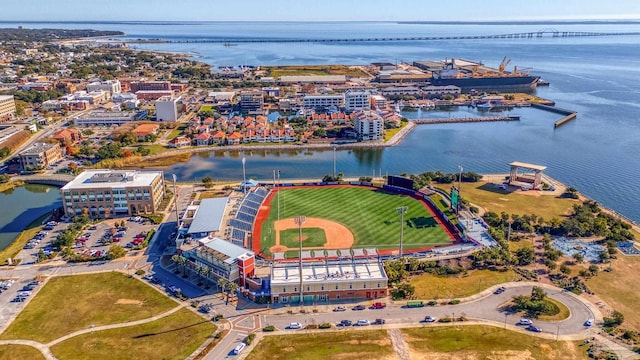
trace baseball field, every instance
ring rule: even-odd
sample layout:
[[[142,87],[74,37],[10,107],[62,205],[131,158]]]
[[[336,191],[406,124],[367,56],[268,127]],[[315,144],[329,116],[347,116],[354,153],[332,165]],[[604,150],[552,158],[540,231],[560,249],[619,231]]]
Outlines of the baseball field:
[[[407,250],[428,248],[433,246],[449,244],[453,241],[452,236],[447,233],[425,203],[411,197],[367,187],[347,186],[326,186],[324,187],[304,187],[282,188],[267,198],[258,215],[254,232],[254,243],[259,239],[260,252],[268,255],[278,251],[297,250],[299,243],[298,225],[293,218],[297,216],[305,216],[305,221],[302,226],[303,249],[341,249],[355,247],[375,247],[387,253],[399,248],[400,229],[400,216],[396,209],[403,206],[409,207],[404,215],[403,248]]]

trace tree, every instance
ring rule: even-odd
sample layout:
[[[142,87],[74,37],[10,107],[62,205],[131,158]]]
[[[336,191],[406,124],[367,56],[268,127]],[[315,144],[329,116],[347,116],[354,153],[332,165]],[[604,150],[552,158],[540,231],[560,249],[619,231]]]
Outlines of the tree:
[[[535,259],[535,253],[533,249],[528,247],[524,247],[519,249],[515,252],[518,262],[518,264],[522,266],[531,264]]]
[[[533,286],[531,296],[531,300],[534,301],[541,301],[545,299],[546,295],[546,294],[542,288],[537,286]]]
[[[571,269],[565,264],[562,264],[560,267],[560,272],[564,274],[565,275],[569,275],[571,273]]]
[[[2,159],[10,155],[11,151],[10,148],[5,146],[5,147],[0,148],[0,159]]]
[[[221,292],[223,292],[225,291],[228,284],[228,282],[227,280],[223,278],[219,278],[217,282],[218,287],[220,288]]]
[[[96,156],[100,159],[106,159],[119,158],[123,156],[123,154],[120,145],[116,143],[110,143],[103,146],[97,151]]]
[[[209,189],[214,186],[213,179],[209,176],[205,176],[202,180],[203,186],[208,189]]]
[[[107,257],[110,259],[115,259],[120,258],[125,256],[127,252],[128,251],[121,246],[116,244],[112,244],[109,249],[107,253]]]
[[[226,305],[228,305],[230,294],[234,292],[238,287],[238,285],[234,282],[228,282],[227,287]]]

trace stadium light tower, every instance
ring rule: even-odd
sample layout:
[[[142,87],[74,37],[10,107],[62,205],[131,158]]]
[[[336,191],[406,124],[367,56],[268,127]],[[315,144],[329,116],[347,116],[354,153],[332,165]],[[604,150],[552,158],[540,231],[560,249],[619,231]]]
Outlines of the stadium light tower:
[[[336,178],[336,148],[338,148],[334,145],[332,146],[333,152],[333,175],[334,181]]]
[[[243,178],[243,185],[242,183],[243,193],[246,193],[246,172],[245,167],[246,159],[244,156],[242,159]]]
[[[299,274],[300,282],[299,280],[300,300],[300,306],[304,306],[303,297],[303,291],[302,268],[302,226],[306,221],[306,216],[296,216],[294,219],[295,224],[299,226]]]
[[[395,209],[400,216],[400,237],[399,252],[399,256],[402,260],[403,254],[403,239],[404,219],[404,214],[408,211],[408,207],[406,206],[402,206]]]

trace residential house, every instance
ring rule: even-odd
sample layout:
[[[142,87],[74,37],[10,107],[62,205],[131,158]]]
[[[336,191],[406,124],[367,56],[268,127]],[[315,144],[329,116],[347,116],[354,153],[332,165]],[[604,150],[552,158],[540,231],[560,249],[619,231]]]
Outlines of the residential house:
[[[199,146],[206,146],[210,145],[211,141],[211,135],[208,131],[206,132],[201,133],[195,137],[196,145]]]
[[[211,142],[214,144],[222,144],[224,141],[225,137],[225,133],[222,131],[217,131],[211,135]]]
[[[234,132],[228,136],[227,139],[227,143],[230,145],[236,145],[240,144],[243,140],[243,135],[238,132]]]
[[[184,136],[179,136],[169,141],[169,146],[175,148],[180,148],[188,146],[191,146],[191,141],[188,137]]]
[[[78,129],[72,128],[66,128],[58,131],[51,137],[60,142],[61,146],[65,146],[77,143],[82,139],[81,133]]]
[[[145,141],[147,140],[147,136],[152,135],[157,135],[158,130],[160,125],[156,124],[142,124],[137,127],[132,131],[134,135],[138,138],[138,141]]]

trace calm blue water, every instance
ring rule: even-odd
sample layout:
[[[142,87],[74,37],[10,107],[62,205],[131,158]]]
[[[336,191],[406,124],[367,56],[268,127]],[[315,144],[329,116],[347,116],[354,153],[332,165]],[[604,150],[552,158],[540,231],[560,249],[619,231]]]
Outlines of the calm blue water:
[[[477,172],[503,173],[508,171],[508,163],[515,160],[548,165],[548,174],[636,221],[640,221],[640,123],[638,117],[640,106],[640,38],[632,36],[615,37],[522,39],[335,44],[239,44],[230,48],[219,44],[155,44],[135,45],[142,49],[191,53],[195,59],[215,65],[327,64],[367,64],[375,61],[406,62],[453,57],[478,60],[495,67],[505,55],[519,68],[531,67],[533,73],[551,82],[551,86],[538,89],[537,95],[555,100],[558,106],[577,111],[578,119],[554,131],[553,122],[560,116],[532,109],[516,109],[511,112],[522,116],[520,123],[450,124],[420,126],[397,147],[384,149],[337,151],[337,169],[349,176],[407,172],[414,173],[432,170],[456,171],[458,165]],[[640,31],[640,25],[615,24],[603,25],[429,25],[370,22],[344,23],[260,23],[225,22],[221,23],[105,24],[26,24],[27,27],[89,28],[124,31],[129,38],[197,39],[212,38],[230,40],[245,38],[341,38],[489,34],[498,34],[536,31],[546,28],[555,28],[561,31]],[[299,178],[320,177],[333,171],[333,151],[277,152],[195,154],[190,161],[167,170],[186,180],[198,179],[206,175],[219,179],[242,179],[241,157],[247,157],[246,175],[264,179],[271,178],[273,169],[280,169],[283,177]],[[460,113],[444,113],[436,116],[465,116],[466,108]]]
[[[59,188],[39,185],[28,185],[12,189],[4,192],[0,192],[0,221],[0,251],[12,242],[21,231],[35,219],[54,208],[62,206],[60,192]]]

